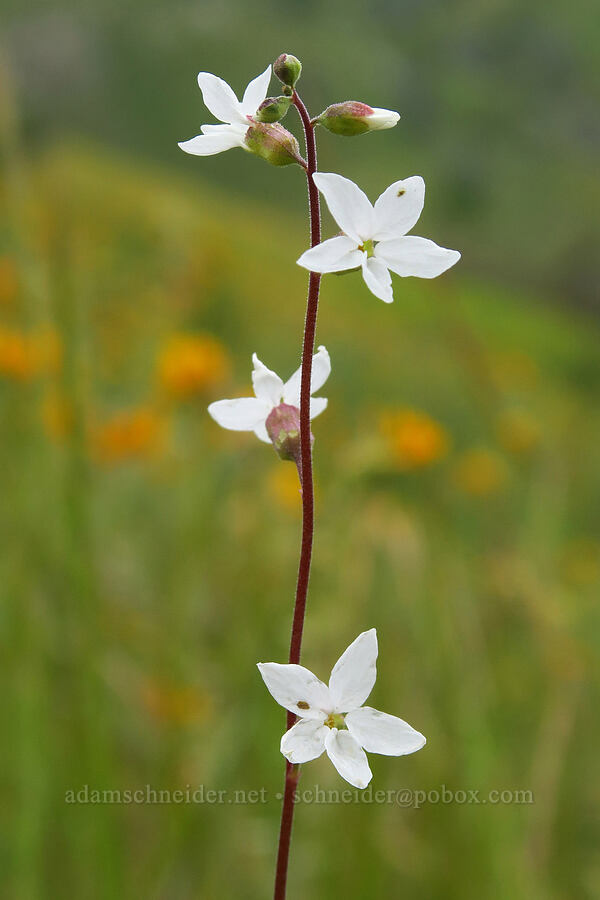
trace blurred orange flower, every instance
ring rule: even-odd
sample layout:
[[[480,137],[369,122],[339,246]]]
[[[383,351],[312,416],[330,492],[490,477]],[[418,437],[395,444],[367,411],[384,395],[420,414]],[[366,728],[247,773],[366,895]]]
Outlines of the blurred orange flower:
[[[444,427],[433,419],[425,412],[409,408],[385,413],[381,416],[379,425],[381,433],[385,439],[390,453],[394,460],[401,468],[410,469],[424,467],[437,461],[447,453],[450,442],[448,434]]]
[[[19,331],[0,327],[0,375],[20,381],[27,381],[34,377],[38,368],[37,355],[32,341],[28,336]]]
[[[503,487],[507,478],[506,466],[502,458],[496,453],[485,448],[473,448],[463,453],[457,462],[454,471],[455,482],[460,489],[469,495],[482,497],[495,493]]]
[[[20,381],[28,381],[39,374],[50,371],[56,371],[60,363],[61,350],[58,336],[54,331],[48,330],[41,331],[36,334],[28,334],[15,329],[0,326],[0,375]]]
[[[129,459],[149,457],[158,453],[162,448],[166,427],[166,420],[151,408],[140,407],[131,410],[119,412],[106,422],[96,428],[94,434],[94,450],[101,461],[110,463]]]
[[[208,334],[173,334],[167,341],[159,356],[158,365],[159,378],[162,385],[170,394],[179,398],[185,398],[201,392],[223,380],[229,371],[229,360],[226,350],[218,340]]]

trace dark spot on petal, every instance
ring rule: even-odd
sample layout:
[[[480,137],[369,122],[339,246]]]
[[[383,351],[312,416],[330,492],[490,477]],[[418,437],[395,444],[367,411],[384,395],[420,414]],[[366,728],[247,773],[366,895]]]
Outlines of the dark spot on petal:
[[[310,704],[303,700],[297,702],[298,709],[299,708],[305,710],[310,708]]]
[[[406,192],[406,190],[404,189],[400,189],[397,194],[398,198],[399,197],[403,196]]]

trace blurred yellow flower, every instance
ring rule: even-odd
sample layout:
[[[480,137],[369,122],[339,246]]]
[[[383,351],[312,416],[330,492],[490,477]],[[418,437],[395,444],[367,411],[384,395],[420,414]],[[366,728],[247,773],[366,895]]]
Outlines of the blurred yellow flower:
[[[454,481],[460,489],[469,495],[482,497],[495,493],[503,487],[507,479],[506,465],[501,457],[496,453],[485,448],[473,448],[463,453],[456,463],[454,470]]]
[[[104,462],[116,462],[136,458],[150,457],[158,453],[162,448],[166,427],[165,419],[151,408],[141,407],[120,412],[94,430],[94,449],[98,458]]]
[[[2,255],[0,258],[0,305],[10,305],[17,296],[19,284],[18,273],[16,264],[13,258],[7,255]]]
[[[538,444],[540,439],[540,427],[538,422],[524,410],[515,408],[506,410],[498,417],[496,424],[498,439],[505,450],[516,455],[523,455],[532,452]]]
[[[448,451],[450,440],[447,432],[444,427],[433,419],[425,412],[408,408],[382,414],[379,425],[381,433],[386,441],[389,452],[398,466],[405,469],[413,469],[427,466],[442,458]]]
[[[229,359],[225,349],[220,342],[210,335],[181,333],[172,335],[167,341],[159,356],[158,365],[159,378],[162,385],[171,395],[183,398],[199,393],[223,380],[229,371]]]

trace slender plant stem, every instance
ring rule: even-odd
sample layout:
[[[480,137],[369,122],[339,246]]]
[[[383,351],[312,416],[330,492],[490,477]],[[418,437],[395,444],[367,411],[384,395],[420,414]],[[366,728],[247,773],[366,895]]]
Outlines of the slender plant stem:
[[[302,490],[302,539],[290,647],[289,662],[298,665],[300,658],[312,554],[314,526],[314,496],[310,416],[311,378],[321,274],[310,272],[309,279],[302,356],[300,408],[300,459],[299,472]],[[287,876],[296,787],[299,776],[299,766],[286,762],[286,772],[275,883],[274,900],[285,900]],[[317,169],[316,143],[313,124],[305,106],[298,94],[294,91],[293,102],[297,109],[303,125],[306,145],[308,194],[310,219],[310,242],[312,248],[321,242],[321,232],[319,192],[311,177]],[[288,730],[294,724],[295,716],[288,712],[287,721]]]

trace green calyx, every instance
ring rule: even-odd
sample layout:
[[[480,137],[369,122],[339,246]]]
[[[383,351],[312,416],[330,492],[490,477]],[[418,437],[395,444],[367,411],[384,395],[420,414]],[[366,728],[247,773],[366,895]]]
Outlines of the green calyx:
[[[298,408],[285,403],[281,403],[271,411],[265,422],[267,432],[278,455],[284,460],[294,461],[299,467],[301,458],[300,435],[300,412]],[[311,432],[311,446],[314,439]]]
[[[287,96],[279,96],[272,98],[267,98],[259,107],[254,116],[254,120],[264,123],[273,123],[278,121],[284,117],[288,111],[291,104],[291,97]]]
[[[345,136],[355,136],[363,134],[369,131],[368,117],[373,113],[372,108],[362,103],[355,101],[345,101],[347,102],[330,105],[318,116],[315,122],[321,125],[334,134]]]
[[[276,123],[272,124],[257,122],[248,129],[245,138],[245,147],[251,152],[273,165],[278,166],[284,166],[292,164],[298,164],[305,167],[296,138],[282,126]]]

